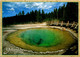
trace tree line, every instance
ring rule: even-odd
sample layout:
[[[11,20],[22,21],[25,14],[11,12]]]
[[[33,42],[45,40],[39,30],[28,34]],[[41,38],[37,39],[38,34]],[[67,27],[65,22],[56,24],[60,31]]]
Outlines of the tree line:
[[[59,7],[59,9],[55,8],[52,12],[46,13],[45,14],[44,10],[37,10],[33,11],[33,9],[30,13],[29,11],[25,16],[25,12],[24,11],[20,12],[14,16],[12,17],[4,17],[3,20],[3,26],[6,26],[16,24],[23,24],[33,22],[31,23],[40,22],[49,21],[57,19],[57,20],[67,22],[68,21],[73,22],[74,21],[78,22],[78,3],[76,2],[72,3],[74,2],[68,2],[66,6],[65,7],[65,3],[64,5]]]

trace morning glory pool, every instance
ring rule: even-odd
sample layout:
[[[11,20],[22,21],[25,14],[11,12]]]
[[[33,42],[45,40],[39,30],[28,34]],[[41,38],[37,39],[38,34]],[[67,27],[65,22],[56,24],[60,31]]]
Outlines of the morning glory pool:
[[[48,28],[35,28],[31,29],[20,29],[15,32],[12,33],[7,36],[6,40],[7,40],[11,43],[17,46],[27,50],[30,50],[38,52],[53,51],[57,51],[62,49],[66,49],[70,47],[74,42],[75,44],[75,40],[72,36],[70,32],[58,29]]]
[[[46,29],[32,29],[25,31],[20,34],[21,39],[26,43],[32,45],[41,46],[46,47],[53,46],[57,45],[62,41],[61,34],[54,30]]]

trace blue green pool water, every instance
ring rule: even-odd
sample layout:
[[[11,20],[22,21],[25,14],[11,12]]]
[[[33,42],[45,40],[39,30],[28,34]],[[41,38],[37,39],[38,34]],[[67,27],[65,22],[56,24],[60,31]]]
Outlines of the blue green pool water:
[[[7,40],[11,43],[15,45],[16,46],[20,47],[24,49],[35,51],[39,52],[52,51],[58,51],[58,50],[70,48],[70,46],[76,42],[74,38],[72,36],[70,32],[64,30],[49,28],[32,28],[30,29],[21,29],[9,34],[6,39]]]
[[[20,34],[21,39],[26,43],[32,45],[41,46],[46,47],[50,46],[48,47],[52,46],[55,46],[61,43],[62,39],[61,37],[63,36],[59,33],[61,32],[57,32],[56,30],[44,29],[29,29],[31,30],[27,30],[21,33]]]

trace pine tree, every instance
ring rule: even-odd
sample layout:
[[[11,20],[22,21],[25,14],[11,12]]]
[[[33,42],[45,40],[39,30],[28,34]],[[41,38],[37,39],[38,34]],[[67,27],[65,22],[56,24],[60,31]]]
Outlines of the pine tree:
[[[23,10],[22,13],[23,16],[25,14]]]
[[[19,12],[18,15],[19,17],[21,14],[21,12]]]

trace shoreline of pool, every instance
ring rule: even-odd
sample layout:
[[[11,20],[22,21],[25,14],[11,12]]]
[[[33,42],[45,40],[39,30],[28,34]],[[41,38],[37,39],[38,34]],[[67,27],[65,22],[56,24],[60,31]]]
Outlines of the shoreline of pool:
[[[21,48],[17,47],[15,45],[11,44],[10,42],[5,40],[6,37],[7,37],[8,34],[12,33],[18,30],[18,29],[29,29],[29,28],[43,28],[44,27],[44,28],[56,28],[56,29],[60,29],[60,30],[66,30],[68,31],[71,33],[78,39],[78,37],[77,34],[72,31],[63,27],[58,27],[58,26],[47,26],[42,24],[42,25],[36,25],[36,24],[31,25],[31,26],[29,25],[29,26],[27,25],[27,28],[26,25],[25,26],[23,25],[22,28],[21,28],[21,26],[19,27],[19,26],[13,26],[13,28],[9,28],[9,27],[8,28],[3,28],[4,31],[3,31],[3,34],[4,32],[7,32],[3,35],[3,48],[5,48],[4,50],[7,50],[7,51],[4,52],[5,55],[7,52],[11,52],[12,50],[10,51],[9,49],[12,48],[16,49],[16,51],[13,50],[15,52],[16,55],[19,52],[20,54],[24,54],[23,51],[24,49],[21,49]],[[31,50],[29,51],[29,50],[27,50],[28,53],[25,54],[26,56],[27,54],[29,55],[30,54],[34,55],[34,53],[33,52],[31,53]],[[44,54],[44,52],[40,52],[40,54]],[[45,53],[51,53],[49,51]],[[63,52],[59,54],[63,54]],[[59,53],[58,51],[55,51]],[[8,44],[9,46],[7,46]],[[6,48],[4,46],[6,46]],[[16,48],[18,48],[16,49]],[[17,49],[19,49],[17,50]],[[65,51],[65,52],[67,52]],[[36,54],[36,52],[35,53]],[[34,25],[35,25],[35,26]],[[21,50],[20,50],[21,49]],[[8,50],[9,50],[9,51]],[[61,51],[62,51],[62,50]]]

